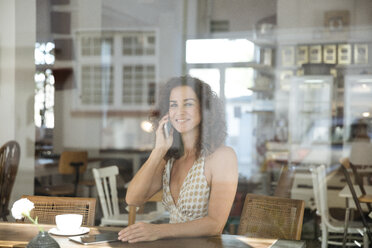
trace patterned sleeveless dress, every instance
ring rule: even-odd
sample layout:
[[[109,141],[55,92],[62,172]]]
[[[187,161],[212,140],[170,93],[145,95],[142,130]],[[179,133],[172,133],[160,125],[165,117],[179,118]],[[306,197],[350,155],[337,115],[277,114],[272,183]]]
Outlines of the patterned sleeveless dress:
[[[170,223],[180,223],[197,219],[204,217],[208,214],[208,207],[210,192],[210,187],[204,174],[204,157],[201,157],[196,160],[185,178],[180,190],[179,196],[177,202],[175,203],[171,194],[169,185],[171,170],[173,165],[174,159],[168,160],[163,173],[163,197],[162,202],[165,209],[170,213]]]

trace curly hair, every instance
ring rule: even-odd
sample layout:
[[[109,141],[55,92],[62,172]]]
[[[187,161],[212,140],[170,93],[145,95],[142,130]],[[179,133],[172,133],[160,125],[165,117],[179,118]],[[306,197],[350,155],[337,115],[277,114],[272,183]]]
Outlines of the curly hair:
[[[226,126],[224,108],[222,102],[208,84],[199,79],[186,75],[188,76],[184,76],[171,78],[161,89],[158,110],[159,108],[159,119],[169,112],[169,100],[172,89],[181,86],[190,86],[196,94],[200,104],[201,123],[199,125],[200,130],[196,148],[197,152],[197,157],[201,155],[206,156],[211,154],[220,146],[224,143],[227,134],[226,131]],[[174,130],[173,135],[173,144],[164,157],[167,160],[171,158],[179,159],[183,155],[184,149],[180,133]]]

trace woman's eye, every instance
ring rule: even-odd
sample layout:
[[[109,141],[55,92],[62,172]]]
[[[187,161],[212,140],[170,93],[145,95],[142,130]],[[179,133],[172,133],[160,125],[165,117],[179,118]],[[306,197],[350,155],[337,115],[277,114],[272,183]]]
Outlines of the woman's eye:
[[[193,106],[193,103],[185,103],[185,106]]]
[[[174,107],[178,107],[176,106],[178,105],[173,103],[168,106],[172,108]]]

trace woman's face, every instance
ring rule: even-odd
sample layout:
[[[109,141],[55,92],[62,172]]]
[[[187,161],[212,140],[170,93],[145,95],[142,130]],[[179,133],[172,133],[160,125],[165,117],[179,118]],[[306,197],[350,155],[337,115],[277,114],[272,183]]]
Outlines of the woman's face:
[[[200,107],[200,103],[198,98],[194,91],[191,87],[187,86],[179,86],[172,89],[170,94],[169,105],[169,117],[172,124],[175,129],[180,133],[185,133],[194,129],[200,124],[201,120]]]

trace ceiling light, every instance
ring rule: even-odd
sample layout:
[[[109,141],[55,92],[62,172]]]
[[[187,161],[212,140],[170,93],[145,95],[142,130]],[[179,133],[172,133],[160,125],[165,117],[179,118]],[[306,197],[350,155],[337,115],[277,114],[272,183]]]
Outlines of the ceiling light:
[[[306,82],[304,83],[322,83],[325,81],[321,79],[308,79],[304,81]]]
[[[142,130],[144,130],[146,132],[151,133],[153,130],[153,126],[151,122],[147,120],[145,120],[141,122],[141,126]]]

